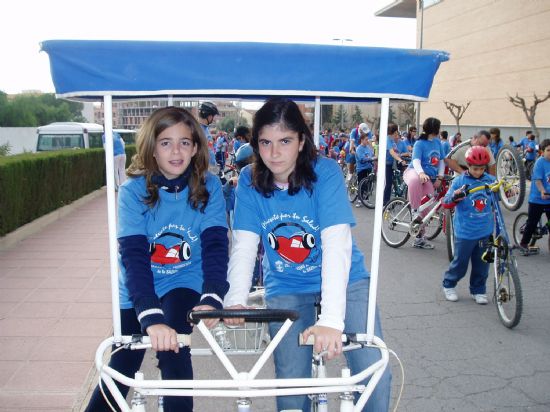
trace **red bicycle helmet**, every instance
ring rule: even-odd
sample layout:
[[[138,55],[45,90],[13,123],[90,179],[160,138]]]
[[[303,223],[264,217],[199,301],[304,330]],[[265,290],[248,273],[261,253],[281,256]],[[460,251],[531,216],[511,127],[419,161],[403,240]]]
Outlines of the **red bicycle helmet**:
[[[467,150],[465,157],[466,162],[470,165],[483,166],[489,164],[490,160],[490,156],[487,148],[483,146],[473,146]]]

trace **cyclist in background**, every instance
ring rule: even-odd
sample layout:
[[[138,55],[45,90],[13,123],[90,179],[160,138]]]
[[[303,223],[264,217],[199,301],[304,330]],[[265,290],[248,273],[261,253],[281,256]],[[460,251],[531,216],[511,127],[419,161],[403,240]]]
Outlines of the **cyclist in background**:
[[[357,179],[358,184],[372,172],[373,168],[374,155],[374,151],[371,145],[369,138],[367,134],[362,134],[360,139],[360,143],[356,150]],[[355,207],[361,207],[361,202],[358,197]]]
[[[466,194],[464,190],[494,183],[496,179],[485,171],[490,160],[489,150],[482,146],[472,146],[466,153],[465,157],[468,164],[468,170],[454,179],[443,201],[444,208],[455,208],[454,221],[454,252],[453,259],[443,277],[443,289],[446,300],[454,302],[458,300],[458,295],[455,288],[457,284],[465,275],[471,260],[470,293],[476,303],[484,305],[488,303],[486,292],[486,281],[488,276],[489,264],[482,260],[482,255],[487,249],[489,238],[493,232],[494,224],[492,198],[484,189],[463,197],[458,197]]]
[[[219,112],[215,104],[207,101],[202,103],[199,107],[199,117],[198,121],[203,131],[208,143],[209,156],[209,164],[212,166],[216,165],[216,157],[214,149],[214,141],[209,129],[209,125],[213,123],[216,115],[219,115]]]
[[[439,135],[441,121],[436,118],[430,117],[425,120],[422,127],[423,131],[413,148],[412,160],[405,172],[403,178],[408,187],[408,199],[412,208],[413,216],[413,221],[420,222],[427,211],[418,212],[423,196],[433,197],[434,193],[434,189],[440,188],[443,177],[445,166],[443,159],[443,153],[440,141],[435,137]],[[424,249],[434,249],[434,246],[425,239],[424,230],[420,230],[413,243],[413,247]]]
[[[407,163],[399,154],[397,144],[401,141],[397,125],[392,123],[388,123],[387,135],[386,164],[386,174],[384,190],[383,203],[385,205],[390,201],[392,185],[393,185],[393,175],[394,159],[398,167],[406,167]]]
[[[490,140],[489,147],[494,157],[496,158],[500,149],[504,146],[504,142],[501,140],[500,135],[500,129],[496,127],[494,127],[489,130],[490,136]]]
[[[468,170],[468,165],[465,159],[465,154],[470,147],[479,146],[488,147],[490,140],[490,133],[485,130],[481,130],[470,139],[463,142],[453,148],[445,158],[445,162],[450,169],[460,174],[467,170]],[[489,151],[490,159],[488,166],[488,171],[491,175],[496,176],[496,161],[491,151]]]
[[[526,225],[520,244],[522,254],[527,255],[538,252],[529,248],[529,244],[533,233],[543,213],[545,213],[549,222],[550,220],[550,139],[546,139],[541,142],[540,147],[542,151],[542,156],[536,162],[533,168],[529,200],[528,213],[528,217]]]

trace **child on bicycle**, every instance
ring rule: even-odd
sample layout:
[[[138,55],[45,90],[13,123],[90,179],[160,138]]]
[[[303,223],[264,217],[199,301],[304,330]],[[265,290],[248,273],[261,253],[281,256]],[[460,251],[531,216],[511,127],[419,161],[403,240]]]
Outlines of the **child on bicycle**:
[[[191,334],[192,326],[187,322],[186,314],[190,309],[203,310],[220,309],[228,286],[226,279],[228,256],[228,241],[224,202],[219,179],[208,171],[209,156],[207,142],[200,126],[191,113],[182,108],[168,107],[154,111],[141,128],[136,141],[137,152],[128,170],[129,179],[119,188],[118,203],[118,224],[121,330],[123,335],[146,334],[150,337],[153,350],[157,352],[158,365],[164,379],[192,379],[193,374],[189,347],[178,349],[177,334]],[[109,366],[131,378],[139,370],[145,351],[121,350],[113,354]],[[167,396],[164,405],[164,411],[193,411],[192,397]],[[97,387],[86,411],[111,411]],[[127,387],[117,383],[124,397],[128,391]],[[109,393],[110,404],[115,403]],[[210,321],[207,325],[212,327],[215,322]]]
[[[542,154],[535,163],[532,174],[528,208],[528,217],[523,235],[520,244],[522,254],[526,256],[530,254],[534,254],[538,252],[537,248],[529,247],[532,236],[543,213],[545,213],[550,222],[550,139],[546,139],[541,142],[540,147]]]
[[[470,292],[476,303],[484,305],[488,303],[486,292],[486,280],[488,276],[489,264],[482,260],[482,255],[487,249],[489,236],[493,233],[494,219],[492,211],[492,198],[484,189],[465,196],[466,190],[493,183],[496,179],[486,171],[490,161],[489,150],[482,146],[472,146],[466,153],[466,161],[468,165],[468,170],[455,178],[443,201],[444,208],[455,208],[454,221],[454,243],[455,247],[453,259],[443,278],[443,290],[446,299],[453,302],[458,301],[458,295],[455,288],[457,284],[466,274],[469,262],[471,261]]]
[[[404,173],[403,178],[408,187],[408,199],[411,205],[413,214],[412,219],[416,222],[421,222],[424,215],[428,213],[428,210],[417,212],[421,204],[423,196],[434,196],[434,190],[441,186],[445,168],[444,157],[440,141],[436,138],[439,134],[441,122],[436,118],[427,118],[422,125],[423,131],[413,148],[412,160],[408,167]],[[422,229],[416,237],[412,246],[416,248],[425,249],[434,249],[434,246],[425,239],[424,232]]]
[[[251,142],[256,156],[253,164],[243,169],[236,190],[236,203],[232,246],[228,277],[231,286],[224,303],[226,308],[242,308],[246,305],[258,243],[262,239],[269,268],[264,282],[267,308],[283,308],[298,311],[299,316],[274,352],[276,378],[307,378],[311,376],[312,349],[318,352],[327,350],[329,360],[342,352],[341,332],[358,332],[366,330],[368,294],[370,276],[364,264],[364,257],[355,244],[350,230],[355,221],[347,198],[344,180],[340,168],[333,160],[317,156],[313,138],[296,103],[286,98],[274,98],[267,101],[255,114]],[[390,385],[390,371],[386,370],[367,404],[368,411],[386,411],[389,405]],[[353,375],[363,370],[381,358],[378,351],[366,348],[345,353]],[[310,410],[309,397],[300,395],[277,397],[277,410],[291,409]],[[315,338],[314,347],[297,345],[300,333],[306,339],[312,334]],[[271,323],[269,329],[272,337],[280,327],[281,323]],[[380,322],[377,317],[375,325],[375,336],[381,336]],[[315,305],[320,303],[321,315],[316,319]],[[238,324],[237,320],[225,320],[229,324]]]
[[[370,143],[369,136],[366,134],[361,134],[360,139],[360,143],[356,150],[356,157],[357,179],[358,184],[372,172],[373,168],[374,155],[374,151]],[[361,207],[361,203],[359,199],[357,199],[356,207]]]

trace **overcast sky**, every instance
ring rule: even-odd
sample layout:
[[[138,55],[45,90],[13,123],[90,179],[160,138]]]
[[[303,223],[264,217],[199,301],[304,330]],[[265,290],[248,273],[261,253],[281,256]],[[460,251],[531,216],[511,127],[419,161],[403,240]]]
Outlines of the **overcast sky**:
[[[103,39],[193,41],[247,41],[334,44],[340,43],[364,46],[415,48],[415,19],[377,18],[373,13],[392,0],[338,0],[334,1],[300,0],[159,0],[152,1],[136,0],[89,0],[85,2],[78,0],[16,0],[3,4],[0,28],[0,90],[9,93],[18,93],[25,90],[40,90],[44,92],[55,92],[49,70],[48,56],[39,50],[39,43],[44,40],[59,39]],[[353,41],[334,41],[333,38],[348,39]]]

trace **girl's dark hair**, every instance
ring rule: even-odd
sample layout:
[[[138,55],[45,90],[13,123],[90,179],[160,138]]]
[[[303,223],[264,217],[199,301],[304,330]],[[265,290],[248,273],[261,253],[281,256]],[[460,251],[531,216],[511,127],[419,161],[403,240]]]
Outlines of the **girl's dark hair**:
[[[209,160],[207,141],[199,124],[190,112],[182,108],[166,107],[154,111],[139,130],[136,141],[136,152],[127,171],[128,176],[132,177],[145,176],[148,195],[144,200],[145,204],[154,207],[159,200],[158,187],[153,181],[153,176],[161,174],[154,156],[157,138],[165,129],[180,123],[186,125],[191,131],[192,139],[197,151],[187,169],[191,169],[188,181],[189,192],[188,201],[194,209],[200,208],[203,212],[209,198],[209,194],[205,186]]]
[[[423,140],[427,140],[429,135],[438,135],[440,130],[441,122],[439,119],[431,117],[430,117],[426,119],[425,120],[422,126],[423,131],[419,138]]]
[[[398,127],[397,125],[393,123],[389,123],[387,129],[387,135],[390,136],[394,134],[394,133],[398,131]]]
[[[259,152],[259,137],[264,127],[278,124],[283,129],[298,133],[300,142],[304,142],[302,150],[299,152],[294,171],[288,176],[288,193],[292,195],[297,193],[302,187],[311,193],[317,178],[314,172],[314,164],[317,158],[317,152],[310,129],[307,125],[301,112],[296,103],[287,98],[277,97],[268,100],[256,113],[253,121],[251,145],[256,156],[252,168],[252,186],[266,197],[270,197],[277,188],[274,182],[273,174],[261,159]]]
[[[543,139],[539,146],[540,150],[544,151],[546,148],[546,147],[550,146],[550,139]]]

